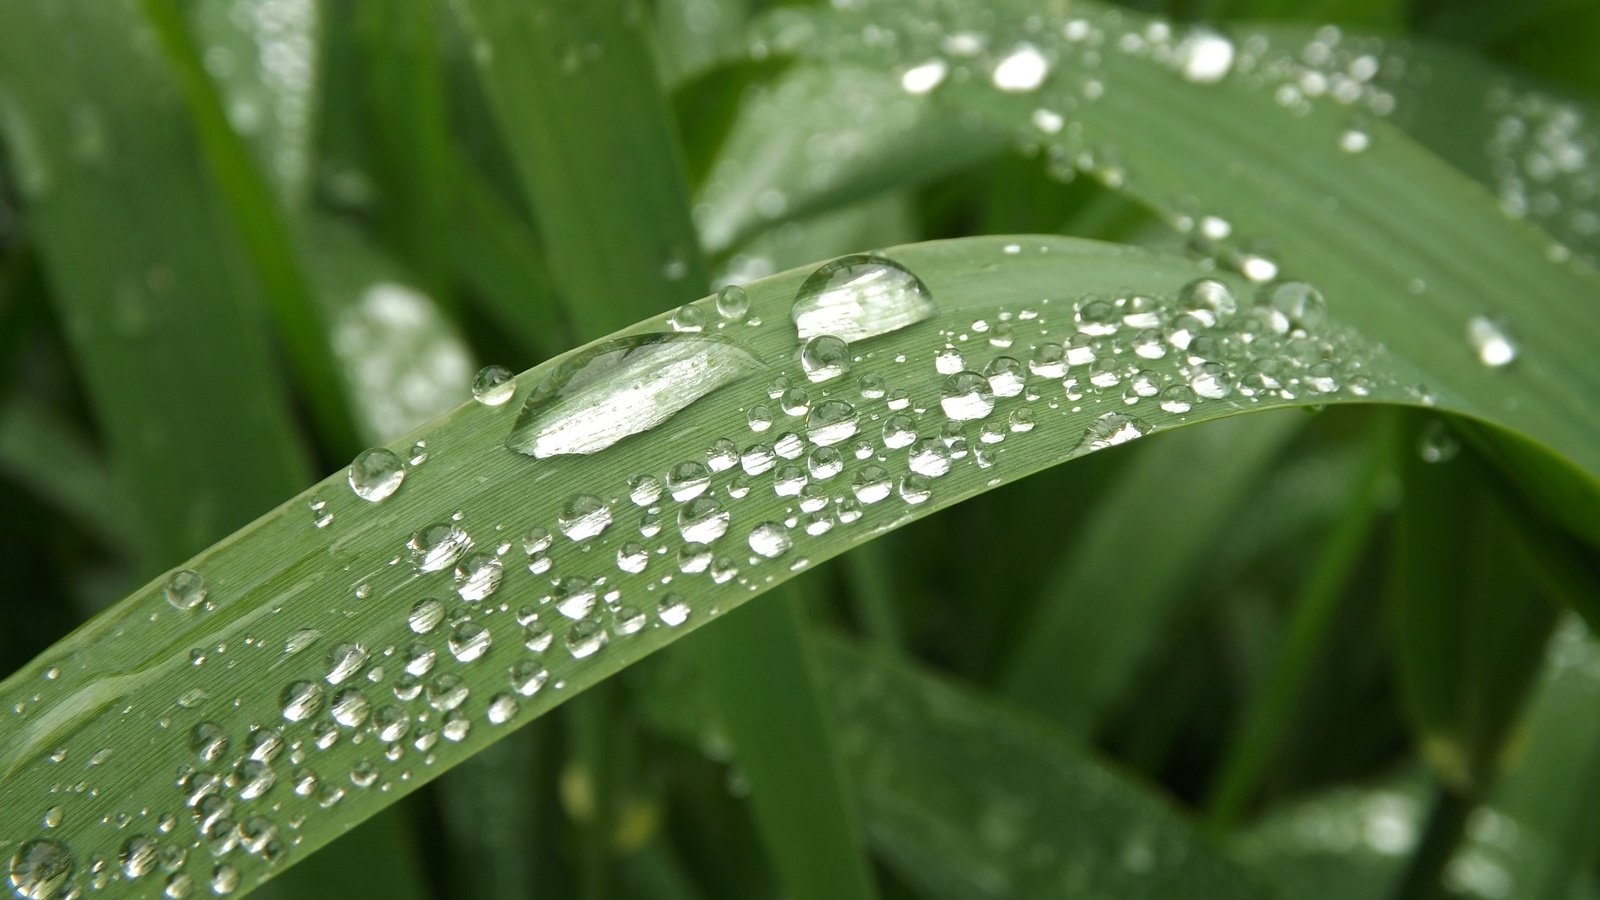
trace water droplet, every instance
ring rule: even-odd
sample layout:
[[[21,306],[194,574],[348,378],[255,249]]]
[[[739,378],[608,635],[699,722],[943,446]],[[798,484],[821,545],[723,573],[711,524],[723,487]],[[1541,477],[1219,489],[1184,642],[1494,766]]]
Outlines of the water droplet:
[[[946,347],[937,351],[935,355],[935,371],[940,374],[951,375],[961,372],[966,368],[965,360],[961,352],[953,347]]]
[[[378,709],[373,718],[373,723],[380,740],[393,743],[402,740],[410,727],[411,722],[410,715],[404,710],[391,704]],[[297,784],[296,793],[301,793]]]
[[[981,419],[992,413],[995,403],[995,394],[988,379],[974,372],[967,371],[951,375],[944,383],[941,393],[941,407],[948,418],[958,421]]]
[[[582,659],[593,655],[603,648],[609,639],[608,634],[599,620],[595,618],[586,618],[573,623],[568,629],[565,640],[566,647],[571,656],[576,659]]]
[[[985,368],[983,373],[990,389],[996,397],[1012,397],[1020,395],[1026,387],[1026,376],[1023,364],[1014,358],[1006,356],[999,356],[992,360]]]
[[[339,685],[361,671],[370,655],[363,645],[356,643],[347,643],[336,646],[329,654],[327,661],[328,670],[325,676],[326,681],[332,685]]]
[[[477,553],[466,556],[455,568],[454,579],[457,593],[463,601],[471,603],[480,602],[494,593],[500,585],[503,574],[503,564],[497,555],[485,553]]]
[[[1184,38],[1176,50],[1176,58],[1184,78],[1192,83],[1209,84],[1222,80],[1232,69],[1235,56],[1235,46],[1229,38],[1208,29],[1196,29]]]
[[[397,491],[403,482],[406,472],[405,463],[392,451],[381,447],[367,450],[358,455],[349,467],[347,479],[352,491],[363,500],[374,503],[382,502]]]
[[[1519,353],[1515,342],[1503,323],[1486,316],[1478,316],[1471,319],[1468,324],[1468,338],[1480,362],[1489,367],[1503,367],[1514,361]]]
[[[1046,342],[1036,346],[1030,358],[1029,369],[1032,374],[1045,378],[1062,378],[1065,374],[1067,366],[1064,350],[1059,343]]]
[[[806,436],[817,445],[830,446],[843,442],[857,434],[858,422],[857,413],[852,405],[844,401],[830,399],[818,404],[806,417]],[[795,456],[804,448],[797,447]],[[778,452],[782,453],[781,442]]]
[[[467,700],[471,689],[460,676],[447,672],[436,675],[428,681],[426,689],[426,702],[434,709],[441,712],[447,712],[455,709]]]
[[[952,456],[950,448],[943,442],[935,438],[925,438],[918,441],[912,446],[908,457],[909,467],[913,473],[928,478],[938,478],[948,473],[952,466]]]
[[[902,501],[910,505],[918,505],[925,502],[931,498],[931,488],[926,480],[921,474],[909,473],[900,479],[897,491]]]
[[[1174,414],[1184,414],[1191,410],[1195,401],[1195,393],[1185,385],[1172,385],[1162,390],[1159,396],[1159,405],[1162,410]]]
[[[809,381],[816,383],[833,379],[848,372],[851,364],[848,345],[844,340],[836,336],[824,334],[811,337],[804,342],[800,351],[800,359],[803,370]]]
[[[75,868],[75,859],[66,844],[50,839],[35,839],[22,844],[10,858],[7,884],[16,896],[25,900],[51,900],[64,895]]]
[[[124,876],[132,881],[141,878],[154,869],[158,862],[160,846],[153,840],[143,835],[136,835],[124,843],[118,854],[118,862]]]
[[[1371,136],[1369,132],[1356,128],[1351,128],[1343,131],[1338,140],[1338,145],[1341,150],[1347,153],[1354,154],[1364,153],[1371,146]]]
[[[642,573],[649,563],[649,553],[643,545],[636,542],[627,542],[617,548],[616,555],[617,565],[620,571],[632,574]]]
[[[747,425],[752,432],[759,433],[766,431],[772,425],[773,417],[769,408],[761,403],[749,408],[747,415]]]
[[[743,321],[748,314],[750,302],[746,291],[742,286],[730,284],[723,287],[716,294],[715,304],[718,315],[722,318],[734,322]]]
[[[667,490],[674,500],[682,502],[698,497],[706,491],[710,483],[710,476],[707,467],[695,461],[686,461],[676,465],[669,471],[666,481]]]
[[[456,563],[463,552],[471,546],[471,539],[461,528],[452,522],[439,522],[412,533],[407,545],[414,564],[419,572],[432,572],[442,570]]]
[[[1151,430],[1149,426],[1141,420],[1133,416],[1114,412],[1103,414],[1087,427],[1079,446],[1080,450],[1097,450],[1125,443],[1148,434]]]
[[[203,603],[207,596],[207,587],[203,578],[198,572],[188,569],[181,569],[172,573],[165,584],[164,593],[167,602],[175,608],[182,610],[192,609]]]
[[[579,576],[566,576],[557,580],[553,600],[558,611],[569,619],[577,620],[582,619],[591,613],[597,601],[597,592],[592,580]]]
[[[549,672],[532,659],[524,659],[512,665],[508,672],[512,689],[518,694],[525,697],[532,696],[542,689],[549,679]]]
[[[281,697],[282,711],[283,718],[291,722],[302,721],[316,714],[322,707],[324,697],[322,688],[313,682],[299,681],[291,684],[285,689]]]
[[[882,399],[887,393],[887,382],[883,376],[875,373],[869,373],[859,378],[859,387],[862,398],[868,400]]]
[[[568,539],[579,542],[596,538],[608,528],[612,521],[611,507],[598,497],[590,494],[579,494],[569,499],[563,508],[558,518],[558,528]]]
[[[516,389],[515,376],[511,371],[501,366],[491,365],[480,369],[473,380],[471,388],[472,395],[477,402],[487,407],[500,407],[512,399]]]
[[[431,598],[424,598],[414,605],[408,617],[408,625],[413,632],[419,634],[426,634],[432,632],[440,623],[443,619],[445,614],[445,607],[439,600]]]
[[[690,607],[683,597],[676,593],[668,593],[662,597],[658,603],[657,610],[658,619],[665,625],[669,627],[676,627],[686,622],[690,614]]]
[[[778,398],[780,407],[787,416],[796,417],[804,415],[810,409],[810,398],[806,391],[799,388],[791,387],[783,392]]]
[[[856,500],[863,504],[870,505],[887,498],[893,489],[887,471],[882,467],[875,464],[869,464],[860,471],[852,484],[852,491]]]
[[[1004,92],[1030,92],[1040,87],[1049,73],[1049,62],[1037,47],[1027,42],[1018,45],[1002,58],[992,71],[991,80],[997,89]]]
[[[807,457],[807,471],[812,478],[821,481],[831,478],[843,471],[844,465],[844,459],[842,453],[833,447],[821,446],[812,450]]]
[[[241,878],[237,869],[229,864],[218,864],[213,870],[209,882],[209,887],[214,895],[221,896],[230,894],[237,890],[241,883]]]
[[[802,341],[822,335],[832,335],[851,343],[904,328],[932,317],[935,312],[931,294],[925,284],[908,270],[894,261],[876,255],[852,255],[826,263],[809,276],[799,289],[790,314]]]
[[[786,552],[792,545],[792,540],[787,530],[779,523],[768,521],[759,524],[752,529],[748,538],[750,549],[763,558],[775,558]]]
[[[1285,317],[1290,325],[1309,330],[1321,325],[1325,317],[1325,303],[1321,292],[1308,283],[1300,281],[1282,281],[1269,284],[1263,287],[1258,297],[1258,306],[1265,306]],[[1282,334],[1282,329],[1274,327],[1274,331]]]
[[[516,698],[508,693],[501,693],[492,697],[486,711],[486,717],[491,724],[500,725],[507,723],[516,716],[520,708]]]
[[[631,435],[647,431],[716,389],[767,369],[761,361],[732,341],[713,335],[646,334],[607,341],[565,360],[532,392],[524,404],[507,443],[509,448],[540,459],[565,454],[593,454]]]
[[[695,499],[680,509],[677,516],[677,522],[681,535],[686,541],[709,545],[721,537],[727,530],[732,517],[715,499],[702,497]]]
[[[487,628],[475,622],[465,621],[455,626],[448,639],[447,645],[452,655],[460,662],[472,662],[482,657],[490,648],[492,641],[492,634]]]

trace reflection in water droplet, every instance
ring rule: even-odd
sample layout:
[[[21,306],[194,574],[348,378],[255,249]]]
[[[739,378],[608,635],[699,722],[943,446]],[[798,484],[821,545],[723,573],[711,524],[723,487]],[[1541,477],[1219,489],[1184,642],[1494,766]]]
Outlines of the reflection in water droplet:
[[[411,630],[418,634],[427,634],[434,630],[443,619],[445,612],[444,606],[439,600],[431,598],[424,598],[414,605],[408,617],[408,624]]]
[[[690,615],[690,607],[681,595],[674,593],[668,593],[662,597],[658,604],[657,611],[658,620],[669,627],[675,627],[684,623]]]
[[[413,562],[419,572],[432,572],[442,570],[456,562],[464,551],[471,546],[471,539],[460,527],[451,522],[440,522],[428,526],[413,533],[407,545]]]
[[[600,536],[612,522],[611,507],[598,497],[588,494],[579,494],[569,499],[563,508],[558,518],[558,527],[567,538],[573,541],[585,541]]]
[[[817,335],[806,340],[800,349],[800,361],[804,372],[809,381],[816,383],[833,379],[847,373],[851,364],[848,345],[844,340],[833,335]]]
[[[715,335],[647,334],[611,340],[581,352],[561,364],[527,397],[506,446],[539,459],[566,454],[591,454],[607,448],[623,438],[649,430],[718,388],[764,370],[766,365],[734,342]]]
[[[932,317],[935,311],[931,294],[923,282],[897,262],[876,255],[853,255],[834,260],[818,268],[799,288],[790,314],[802,341],[822,335],[831,335],[851,343],[904,328]]]
[[[175,608],[182,610],[192,609],[203,603],[207,596],[207,589],[204,579],[198,572],[188,569],[174,571],[169,577],[164,588],[164,595],[168,603]]]
[[[492,365],[480,369],[473,380],[471,388],[472,395],[477,402],[485,406],[494,407],[502,406],[512,398],[516,389],[515,376],[511,371],[501,366]]]
[[[769,521],[758,524],[749,534],[748,542],[752,551],[764,558],[775,558],[786,552],[792,545],[792,540],[787,531],[781,524]]]
[[[291,684],[285,689],[281,697],[281,710],[283,718],[292,723],[306,720],[321,710],[324,700],[323,688],[313,682],[299,681]]]
[[[983,418],[992,413],[995,403],[995,394],[988,380],[977,373],[968,371],[951,375],[944,383],[941,394],[941,407],[948,418],[957,421],[963,421]]]
[[[806,421],[807,438],[820,446],[832,446],[851,438],[857,433],[858,419],[855,409],[851,404],[840,400],[826,400],[816,406],[808,415]],[[803,447],[796,447],[793,455],[797,456]]]
[[[486,553],[476,553],[466,557],[455,567],[454,576],[457,592],[461,599],[470,603],[479,602],[493,594],[500,585],[503,573],[503,564],[498,556]]]
[[[347,475],[348,482],[353,492],[360,498],[369,502],[377,503],[386,499],[397,491],[403,482],[406,472],[405,465],[398,455],[386,448],[373,448],[360,453],[350,465]]]
[[[74,871],[75,861],[71,852],[65,844],[52,839],[35,839],[22,844],[10,858],[7,884],[16,896],[25,900],[52,900],[63,895]]]

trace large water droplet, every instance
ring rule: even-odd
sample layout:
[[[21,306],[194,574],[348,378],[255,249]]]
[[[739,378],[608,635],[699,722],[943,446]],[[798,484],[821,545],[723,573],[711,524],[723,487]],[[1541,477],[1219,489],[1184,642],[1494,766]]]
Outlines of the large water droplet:
[[[1486,316],[1478,316],[1471,319],[1468,324],[1468,338],[1481,364],[1492,367],[1500,367],[1508,365],[1516,359],[1518,352],[1516,344],[1503,324],[1496,320]]]
[[[790,313],[801,340],[831,334],[848,343],[895,331],[932,317],[935,312],[930,291],[922,281],[901,265],[884,257],[863,254],[848,256],[826,263],[810,275],[798,290]]]
[[[501,366],[493,365],[482,368],[474,377],[471,388],[474,399],[482,405],[492,407],[502,406],[512,398],[516,389],[515,376],[511,371]]]
[[[282,715],[285,720],[292,722],[304,721],[321,710],[324,700],[323,689],[314,682],[299,681],[291,684],[285,689],[281,697]]]
[[[393,451],[381,447],[367,450],[358,455],[349,467],[347,479],[352,491],[363,500],[375,503],[383,501],[396,492],[403,482],[406,472],[404,462]]]
[[[207,589],[204,579],[198,572],[188,569],[181,569],[172,573],[165,584],[164,593],[167,602],[175,608],[183,610],[193,609],[203,603],[207,596]]]
[[[746,291],[742,286],[730,284],[725,286],[718,290],[715,300],[715,306],[719,316],[724,319],[731,321],[743,321],[748,314],[750,302]]]
[[[7,884],[16,896],[25,900],[52,900],[64,894],[75,868],[74,857],[66,845],[52,839],[35,839],[22,844],[10,858]]]
[[[597,592],[591,580],[580,576],[566,576],[557,580],[553,600],[558,611],[565,617],[575,620],[583,619],[591,613],[597,601]]]
[[[757,358],[730,340],[713,335],[647,334],[611,340],[584,351],[563,362],[527,397],[506,446],[539,459],[566,454],[591,454],[611,446],[623,438],[649,430],[713,391],[767,368]]]

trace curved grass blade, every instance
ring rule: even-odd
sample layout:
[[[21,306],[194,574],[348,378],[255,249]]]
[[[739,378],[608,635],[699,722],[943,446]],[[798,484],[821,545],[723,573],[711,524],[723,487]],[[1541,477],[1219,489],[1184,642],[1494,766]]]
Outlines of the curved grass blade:
[[[1285,93],[1284,85],[1302,73],[1274,66],[1278,52],[1234,44],[1207,32],[1179,35],[1164,21],[1099,4],[928,0],[913,4],[865,2],[826,11],[785,10],[769,19],[766,35],[777,52],[877,67],[886,79],[931,59],[943,60],[952,70],[934,97],[959,112],[984,116],[1035,143],[1064,165],[1080,168],[1160,210],[1214,258],[1264,280],[1281,274],[1313,280],[1327,296],[1331,310],[1418,367],[1423,395],[1480,419],[1496,419],[1546,446],[1578,448],[1599,412],[1600,371],[1585,362],[1576,335],[1600,329],[1594,274],[1583,266],[1546,259],[1549,237],[1504,215],[1488,195],[1380,117],[1393,98],[1357,83],[1351,99]],[[1521,353],[1513,366],[1473,364],[1477,351],[1467,334],[1474,318],[1504,315]],[[1579,510],[1558,509],[1567,525],[1600,543],[1596,520]],[[1562,450],[1583,468],[1594,472],[1600,460]],[[1472,395],[1471,402],[1445,396],[1453,390]]]
[[[69,853],[79,884],[137,837],[188,849],[197,879],[219,864],[237,868],[243,886],[259,882],[510,730],[741,603],[861,541],[1011,479],[1156,430],[1267,408],[1314,403],[1413,402],[1416,367],[1333,319],[1296,319],[1304,340],[1274,335],[1276,316],[1239,313],[1191,336],[1217,359],[1192,364],[1190,350],[1153,360],[1127,354],[1117,338],[1099,345],[1107,365],[1054,370],[1060,343],[1107,321],[1098,300],[1129,287],[1152,299],[1163,322],[1193,315],[1195,262],[1145,251],[1054,238],[968,238],[887,250],[933,292],[933,318],[859,343],[849,376],[811,383],[799,362],[789,306],[809,272],[789,272],[747,285],[748,311],[721,316],[713,299],[697,301],[690,319],[739,343],[805,391],[810,410],[769,397],[769,378],[745,380],[693,404],[659,427],[599,453],[534,460],[504,448],[516,404],[467,404],[395,444],[425,437],[431,450],[379,504],[355,497],[341,471],[190,562],[207,591],[199,604],[194,579],[151,583],[0,684],[0,799],[6,848]],[[646,489],[642,508],[631,497],[681,462],[715,458],[724,440],[774,468],[747,474],[740,465],[714,473],[707,494],[729,518],[703,569],[690,502]],[[194,810],[231,803],[230,825],[246,825],[251,841],[213,849]],[[108,830],[97,824],[137,808],[175,815],[175,829]],[[1324,342],[1362,376],[1321,394]],[[959,340],[977,320],[1011,323],[1010,347]],[[65,798],[44,791],[73,770],[99,790]],[[799,494],[779,490],[779,467],[815,464]],[[513,401],[562,364],[558,359],[516,380]],[[946,376],[953,352],[994,378]],[[1270,390],[1245,376],[1271,358],[1281,387]],[[64,806],[62,824],[44,835],[36,823],[51,804]],[[751,410],[760,405],[776,420],[769,428],[751,431]],[[1471,387],[1440,384],[1440,407]],[[635,333],[670,330],[661,316],[636,326]],[[920,440],[900,446],[899,413]],[[261,741],[280,749],[266,761],[249,758]],[[631,571],[635,542],[647,549],[643,571]],[[313,516],[309,498],[327,501]]]

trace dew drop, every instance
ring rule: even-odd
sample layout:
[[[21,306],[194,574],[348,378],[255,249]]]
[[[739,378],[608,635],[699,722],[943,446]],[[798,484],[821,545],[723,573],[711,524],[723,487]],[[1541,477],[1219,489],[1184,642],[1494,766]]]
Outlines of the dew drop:
[[[471,689],[461,677],[452,673],[446,672],[436,675],[428,681],[425,692],[428,705],[437,711],[447,712],[455,709],[467,700]]]
[[[851,438],[858,432],[858,417],[853,405],[841,400],[832,399],[821,402],[806,417],[806,437],[819,446],[832,446]],[[798,447],[795,456],[804,448]]]
[[[700,496],[709,488],[710,476],[707,467],[696,461],[687,461],[675,465],[667,474],[666,485],[667,491],[675,501],[684,502]]]
[[[525,697],[533,696],[540,691],[549,680],[549,672],[535,661],[531,659],[524,659],[512,665],[508,671],[511,688],[518,694]]]
[[[164,595],[168,603],[176,609],[189,610],[201,605],[207,599],[207,587],[203,578],[198,572],[190,569],[181,569],[172,573],[166,582],[164,589]]]
[[[568,500],[558,518],[558,528],[571,541],[586,541],[597,537],[608,528],[612,520],[611,507],[598,497],[590,494],[578,494]]]
[[[124,843],[118,852],[118,863],[124,876],[132,881],[142,878],[155,868],[158,862],[159,846],[154,840],[142,835],[136,835]]]
[[[1112,412],[1103,414],[1087,427],[1079,446],[1079,450],[1098,450],[1132,441],[1149,433],[1151,428],[1140,419],[1130,415]]]
[[[480,404],[490,407],[499,407],[509,402],[515,393],[516,385],[514,373],[502,366],[492,365],[480,369],[474,377],[471,387],[473,398]]]
[[[752,529],[748,538],[750,549],[763,558],[775,558],[786,552],[792,545],[792,540],[787,530],[779,523],[768,521],[759,524]]]
[[[683,624],[688,618],[690,614],[690,607],[683,597],[676,593],[669,593],[661,597],[657,607],[657,618],[665,625],[669,627],[675,627]]]
[[[348,469],[347,480],[353,492],[362,499],[374,503],[381,502],[395,493],[403,482],[406,472],[405,463],[392,451],[382,447],[365,450],[355,458]]]
[[[552,599],[558,611],[568,619],[579,620],[584,618],[592,612],[597,601],[597,592],[592,580],[579,576],[565,576],[557,580]]]
[[[924,283],[903,266],[884,257],[864,254],[843,257],[825,264],[810,275],[798,290],[790,315],[802,340],[830,334],[851,343],[904,328],[932,317],[935,312],[931,294]]]
[[[76,865],[73,855],[65,844],[51,839],[35,839],[22,844],[10,858],[7,884],[16,896],[25,900],[51,900],[64,895]]]
[[[500,585],[503,574],[503,564],[497,555],[485,553],[475,553],[467,556],[459,562],[454,571],[455,589],[462,600],[471,603],[480,602],[494,593]]]
[[[415,603],[408,617],[408,626],[415,634],[426,634],[432,632],[440,623],[443,619],[445,614],[445,607],[439,600],[431,598],[425,598]]]
[[[995,393],[991,387],[989,380],[975,372],[965,371],[949,376],[944,383],[941,392],[941,407],[948,418],[957,422],[984,418],[993,412],[995,401]]]
[[[291,722],[297,722],[306,720],[321,710],[324,700],[323,689],[314,682],[298,681],[287,686],[281,696],[281,711],[284,719]]]
[[[501,725],[507,723],[516,716],[520,708],[519,704],[515,697],[508,693],[500,693],[491,698],[486,711],[486,718],[492,725]]]
[[[631,435],[650,430],[699,399],[724,386],[764,370],[768,367],[738,344],[717,335],[646,334],[611,340],[579,353],[559,365],[529,396],[506,443],[510,449],[538,458],[569,454],[593,454]]]
[[[407,544],[412,560],[417,570],[424,573],[442,570],[456,563],[463,552],[471,546],[471,540],[464,530],[452,522],[440,522],[428,526],[413,533]]]
[[[608,641],[608,634],[599,620],[595,618],[587,618],[573,623],[568,629],[565,640],[565,644],[570,655],[576,659],[582,659],[593,655],[602,649]]]
[[[1211,84],[1222,80],[1232,70],[1236,51],[1233,42],[1225,36],[1207,29],[1197,29],[1184,38],[1177,48],[1176,57],[1183,77],[1188,81],[1199,84]]]
[[[467,621],[459,624],[453,629],[447,641],[448,648],[457,661],[465,663],[475,661],[483,656],[490,648],[492,641],[492,634],[487,628],[475,622]]]
[[[677,523],[681,535],[686,541],[709,545],[724,535],[728,528],[731,520],[730,513],[712,498],[701,497],[694,500],[679,509],[677,516]]]
[[[748,314],[750,303],[746,290],[739,285],[729,284],[718,290],[715,300],[715,307],[719,316],[723,319],[735,322],[743,321]]]
[[[933,59],[906,69],[901,75],[900,81],[902,89],[913,95],[924,95],[933,91],[945,80],[948,70],[947,64],[942,59]]]
[[[995,88],[1003,92],[1022,93],[1034,91],[1041,86],[1049,73],[1049,62],[1037,47],[1028,43],[1021,43],[1014,48],[997,63],[992,72],[991,79]]]
[[[815,336],[806,340],[800,349],[800,362],[807,379],[813,383],[818,383],[842,376],[849,371],[851,364],[848,345],[844,340],[833,335],[825,334]]]

